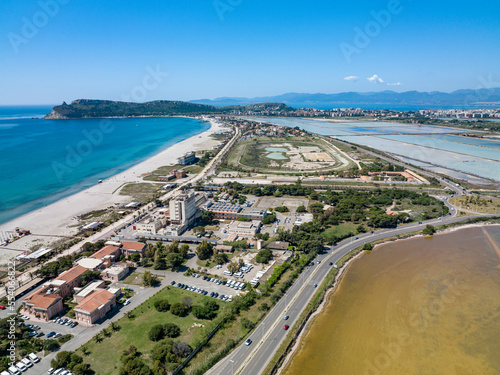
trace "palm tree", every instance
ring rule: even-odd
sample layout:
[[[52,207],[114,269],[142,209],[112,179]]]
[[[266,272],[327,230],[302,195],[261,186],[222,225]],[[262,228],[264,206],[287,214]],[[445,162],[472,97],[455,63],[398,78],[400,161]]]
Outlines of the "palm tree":
[[[103,340],[103,336],[102,338],[101,334],[97,334],[94,338],[95,342],[98,343],[102,342]]]

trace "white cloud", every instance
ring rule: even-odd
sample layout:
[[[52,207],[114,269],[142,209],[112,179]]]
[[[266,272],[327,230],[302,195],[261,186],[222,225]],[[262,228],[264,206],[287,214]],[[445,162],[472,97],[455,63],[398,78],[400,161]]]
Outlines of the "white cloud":
[[[372,83],[384,83],[384,80],[381,78],[376,74],[375,74],[371,77],[369,77],[366,79]]]
[[[400,82],[396,82],[394,83],[387,83],[388,86],[401,86],[404,84]]]
[[[345,79],[343,80],[350,81],[356,81],[360,78],[357,76],[348,76],[343,78]]]

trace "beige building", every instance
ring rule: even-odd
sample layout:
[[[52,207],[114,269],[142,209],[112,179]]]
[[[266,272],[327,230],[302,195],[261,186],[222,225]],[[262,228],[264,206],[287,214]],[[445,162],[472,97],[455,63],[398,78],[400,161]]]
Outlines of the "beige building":
[[[232,234],[236,234],[240,236],[254,236],[260,229],[261,225],[260,221],[255,220],[249,222],[235,221],[231,222],[228,229],[228,233]]]
[[[142,232],[154,234],[158,234],[159,230],[165,227],[167,223],[167,219],[165,215],[156,215],[152,216],[148,216],[138,223],[134,224],[133,229],[138,232]]]
[[[111,311],[116,304],[116,298],[114,294],[106,290],[99,290],[92,293],[81,301],[74,309],[77,323],[89,326],[95,323]]]
[[[22,313],[31,316],[47,321],[58,315],[63,309],[63,299],[50,285],[46,285],[39,290],[34,292],[25,298],[22,302]]]
[[[117,282],[121,280],[127,276],[129,271],[129,267],[126,265],[115,265],[106,269],[101,272],[101,277],[106,280],[112,281],[113,282]]]

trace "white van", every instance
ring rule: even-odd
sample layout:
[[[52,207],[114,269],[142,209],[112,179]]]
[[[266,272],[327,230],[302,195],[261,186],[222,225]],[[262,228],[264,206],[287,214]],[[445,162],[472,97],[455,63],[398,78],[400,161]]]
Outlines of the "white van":
[[[9,373],[13,375],[20,375],[21,373],[17,367],[13,366],[12,366],[8,368]]]
[[[224,275],[232,276],[232,272],[228,270],[226,270],[225,272],[224,270]]]
[[[32,362],[37,363],[41,360],[35,355],[37,354],[31,353],[28,356],[28,357]]]
[[[14,366],[16,367],[20,370],[24,372],[25,371],[27,371],[27,367],[21,362],[19,362]]]
[[[22,359],[21,361],[25,366],[29,368],[33,366],[33,363],[27,358]]]

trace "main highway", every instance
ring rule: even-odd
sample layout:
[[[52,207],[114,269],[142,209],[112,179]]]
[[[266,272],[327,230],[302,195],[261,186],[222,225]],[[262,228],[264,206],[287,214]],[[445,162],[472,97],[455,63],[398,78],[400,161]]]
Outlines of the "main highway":
[[[330,271],[340,259],[353,250],[367,242],[371,242],[398,235],[402,235],[424,229],[427,224],[435,226],[463,222],[468,220],[472,217],[454,217],[455,209],[450,214],[443,218],[428,220],[424,222],[402,225],[397,228],[384,229],[350,238],[330,247],[326,253],[320,255],[316,258],[313,266],[308,266],[281,299],[267,315],[264,319],[248,337],[253,342],[249,345],[243,343],[227,356],[208,371],[207,374],[215,374],[230,375],[234,374],[251,375],[261,374],[280,346],[286,336],[287,332],[284,328],[285,324],[291,327],[296,323],[301,313],[311,300],[317,289],[314,284],[320,285]],[[474,217],[492,217],[496,215],[478,215]],[[285,315],[289,316],[288,320],[283,319]]]

